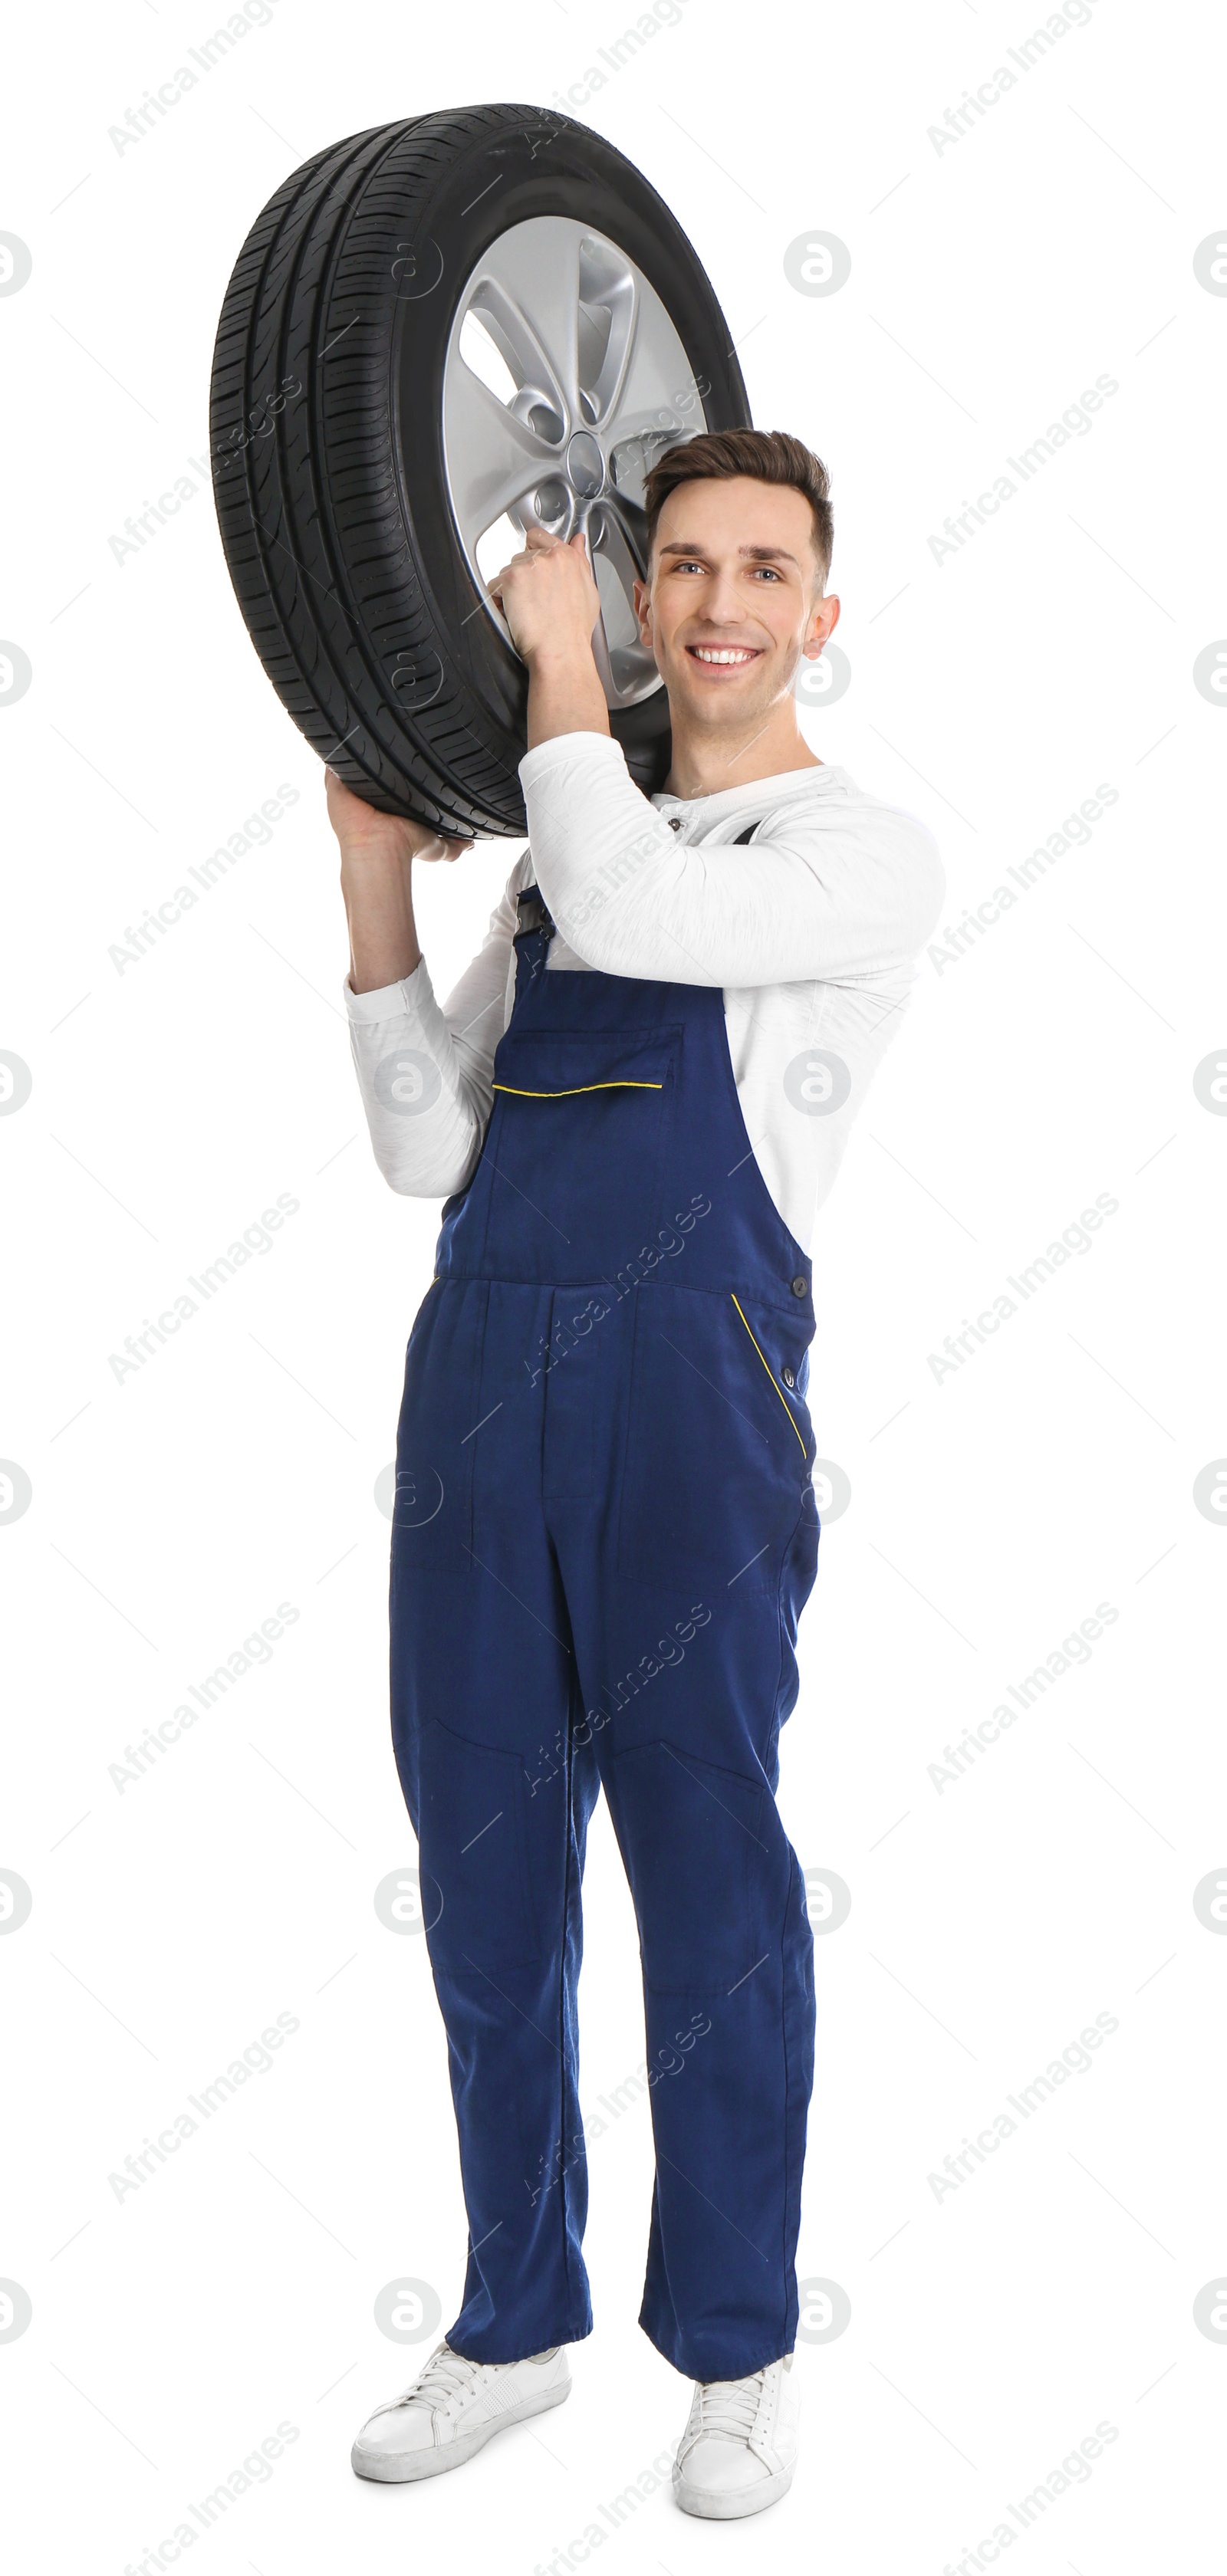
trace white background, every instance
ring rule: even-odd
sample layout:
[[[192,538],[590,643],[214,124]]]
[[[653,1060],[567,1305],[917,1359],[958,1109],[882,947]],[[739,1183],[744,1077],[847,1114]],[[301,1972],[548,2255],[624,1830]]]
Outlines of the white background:
[[[830,0],[761,10],[690,0],[578,113],[634,158],[679,215],[722,298],[759,424],[797,430],[832,468],[849,693],[805,722],[815,748],[931,823],[947,861],[951,925],[1104,781],[1113,809],[954,965],[929,961],[819,1226],[812,1396],[820,1450],[852,1479],[802,1629],[802,1698],[783,1741],[782,1810],[803,1864],[848,1881],[851,1916],[817,1945],[819,2042],[798,2270],[847,2292],[847,2330],[798,2347],[805,2446],[792,2494],[770,2516],[714,2532],[654,2491],[604,2541],[619,2566],[933,2571],[953,2566],[1103,2420],[1117,2438],[1014,2539],[1026,2567],[1096,2576],[1207,2562],[1219,2528],[1225,2347],[1196,2327],[1192,2303],[1224,2260],[1221,1942],[1194,1914],[1193,1889],[1227,1861],[1213,1612],[1227,1538],[1193,1503],[1193,1480],[1227,1438],[1221,1378],[1223,1122],[1195,1097],[1193,1069],[1224,1044],[1221,709],[1193,687],[1193,659],[1227,629],[1217,518],[1227,304],[1197,283],[1192,255],[1222,218],[1220,33],[1209,12],[1106,1],[942,152],[927,132],[1045,18],[1004,0]],[[207,490],[122,564],[107,539],[206,450],[208,369],[224,284],[249,225],[286,172],[348,131],[472,99],[555,100],[635,18],[603,0],[422,10],[287,0],[160,125],[120,155],[107,131],[224,19],[186,0],[122,0],[18,20],[6,40],[11,135],[0,219],[33,253],[29,284],[0,303],[6,541],[0,632],[30,657],[32,685],[0,710],[8,879],[1,1044],[31,1068],[31,1098],[1,1124],[8,1240],[2,1452],[32,1480],[30,1508],[0,1531],[10,1607],[2,1866],[29,1882],[33,1912],[0,1946],[5,2038],[0,2272],[33,2302],[28,2330],[0,2347],[12,2564],[121,2576],[285,2421],[298,2438],[196,2543],[213,2573],[545,2566],[680,2433],[689,2393],[636,2328],[652,2169],[646,2104],[593,2140],[588,2251],[597,2321],[565,2409],[422,2489],[360,2485],[347,2463],[356,2424],[421,2363],[373,2321],[379,2289],[412,2276],[456,2313],[465,2245],[443,2037],[422,1940],[385,1931],[372,1892],[414,1853],[387,1741],[386,1524],[372,1490],[392,1453],[405,1336],[431,1271],[437,1211],[385,1191],[361,1128],[340,1003],[344,930],[319,768],[265,681],[232,599]],[[587,1883],[583,2090],[588,2104],[631,2072],[644,2045],[632,1913],[602,1809]],[[269,1659],[122,1794],[109,1767],[284,1601],[300,1613]],[[300,801],[211,894],[122,975],[107,950],[285,780]],[[121,2203],[107,2178],[282,2011],[300,2022],[273,2062]],[[516,848],[492,843],[424,884],[425,947],[441,991],[473,949]],[[122,1384],[107,1360],[282,1192],[300,1203],[273,1243]],[[1120,389],[991,522],[938,563],[926,540],[1104,372]],[[951,1785],[928,1769],[1102,1601],[1119,1613],[1093,1651]],[[939,1382],[928,1359],[1103,1192],[1117,1211],[985,1346]],[[940,2201],[928,2179],[1101,2012],[1120,2025],[1012,2138]],[[783,254],[808,227],[849,245],[851,278],[827,300],[791,288]]]

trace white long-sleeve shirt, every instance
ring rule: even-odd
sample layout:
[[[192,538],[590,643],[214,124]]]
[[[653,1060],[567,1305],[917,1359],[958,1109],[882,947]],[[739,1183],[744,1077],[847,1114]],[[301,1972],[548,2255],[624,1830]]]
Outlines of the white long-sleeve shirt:
[[[447,1195],[463,1187],[475,1166],[491,1110],[493,1055],[512,1012],[518,892],[536,882],[556,924],[546,968],[721,987],[732,1067],[749,1139],[772,1199],[799,1244],[808,1252],[816,1211],[833,1183],[852,1120],[906,1008],[919,950],[934,929],[944,896],[944,873],[933,837],[919,819],[861,792],[843,769],[820,764],[694,799],[643,795],[630,778],[618,743],[588,731],[551,738],[521,760],[530,847],[514,868],[479,951],[442,1007],[434,994],[425,957],[402,982],[358,995],[344,985],[353,1053],[377,1162],[392,1189],[413,1196]],[[750,821],[759,826],[750,845],[731,846]]]

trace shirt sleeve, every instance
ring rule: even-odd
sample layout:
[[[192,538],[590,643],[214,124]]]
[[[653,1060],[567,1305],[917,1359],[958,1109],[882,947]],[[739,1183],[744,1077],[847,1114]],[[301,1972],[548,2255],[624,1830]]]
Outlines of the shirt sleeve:
[[[571,732],[538,745],[520,761],[536,878],[560,933],[589,967],[614,975],[731,988],[863,977],[911,959],[933,931],[944,895],[944,874],[934,838],[917,818],[867,797],[814,798],[795,812],[779,810],[753,845],[682,844],[630,779],[620,746],[604,734]]]
[[[411,976],[387,987],[355,995],[347,977],[343,987],[353,1057],[376,1161],[391,1189],[409,1196],[447,1196],[465,1186],[477,1161],[492,1106],[493,1057],[503,1032],[517,918],[516,891],[524,867],[520,862],[492,915],[484,943],[441,1008],[424,957]]]

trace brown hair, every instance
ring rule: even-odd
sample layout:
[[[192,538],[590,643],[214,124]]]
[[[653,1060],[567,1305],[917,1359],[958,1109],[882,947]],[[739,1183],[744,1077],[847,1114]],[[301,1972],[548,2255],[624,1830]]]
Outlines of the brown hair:
[[[645,477],[648,549],[650,553],[663,503],[677,487],[692,480],[744,477],[796,489],[811,504],[813,541],[823,583],[829,573],[833,541],[833,515],[829,499],[830,477],[821,459],[790,433],[744,428],[702,433],[690,441],[670,446]]]

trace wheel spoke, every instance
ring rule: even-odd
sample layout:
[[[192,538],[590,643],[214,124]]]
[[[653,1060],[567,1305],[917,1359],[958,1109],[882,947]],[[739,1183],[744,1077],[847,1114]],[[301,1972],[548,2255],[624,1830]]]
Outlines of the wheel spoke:
[[[610,389],[599,432],[607,449],[640,432],[662,430],[682,437],[704,427],[702,394],[667,315],[656,300],[638,295],[616,382]]]
[[[521,418],[486,387],[461,359],[447,369],[444,393],[444,427],[451,498],[461,536],[471,556],[485,530],[557,468],[557,449],[527,420]]]
[[[590,426],[600,431],[615,414],[619,392],[635,337],[639,296],[634,268],[613,245],[589,235],[580,244],[577,285],[579,304],[578,366],[581,408]]]
[[[620,693],[614,677],[603,614],[594,629],[591,641],[592,655],[606,696],[607,704],[612,707],[620,703]]]
[[[595,507],[593,516],[600,529],[592,560],[602,598],[602,620],[598,631],[604,650],[604,663],[594,638],[594,652],[610,705],[631,705],[658,686],[659,678],[653,656],[639,639],[633,589],[634,579],[643,577],[644,549],[631,524],[632,515],[605,497]]]
[[[602,548],[616,564],[622,585],[628,597],[633,599],[632,584],[635,578],[645,578],[647,553],[646,514],[625,497],[606,491],[601,497],[599,505],[602,522]]]
[[[515,227],[495,242],[482,263],[470,302],[493,337],[521,386],[535,387],[557,410],[561,436],[582,423],[578,375],[579,289],[579,227],[568,224],[550,225],[547,237],[529,237],[529,227]]]

